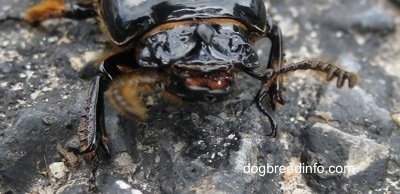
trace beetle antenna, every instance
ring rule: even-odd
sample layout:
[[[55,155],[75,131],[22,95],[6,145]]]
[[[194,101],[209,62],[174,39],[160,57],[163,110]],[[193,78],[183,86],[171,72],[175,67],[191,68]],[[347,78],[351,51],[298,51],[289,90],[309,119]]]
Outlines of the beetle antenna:
[[[264,107],[262,104],[262,103],[267,95],[268,95],[268,91],[265,87],[261,88],[258,94],[256,100],[257,98],[257,103],[258,109],[266,115],[269,120],[269,121],[271,125],[271,133],[270,133],[266,135],[272,138],[276,137],[277,131],[277,124],[275,120]]]
[[[280,67],[268,70],[265,74],[263,78],[264,80],[268,80],[275,76],[280,74],[284,74],[292,71],[301,70],[312,70],[321,71],[327,73],[326,81],[330,81],[335,77],[337,77],[337,87],[340,88],[343,86],[346,79],[348,80],[348,84],[349,88],[353,88],[358,82],[358,76],[355,74],[341,69],[331,64],[322,62],[316,61],[305,60],[300,62],[289,64],[282,67]]]

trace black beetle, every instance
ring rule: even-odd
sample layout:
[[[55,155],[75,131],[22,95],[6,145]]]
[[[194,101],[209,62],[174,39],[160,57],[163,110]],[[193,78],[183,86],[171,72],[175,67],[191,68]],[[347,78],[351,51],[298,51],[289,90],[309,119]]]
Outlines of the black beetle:
[[[290,71],[310,69],[327,73],[327,81],[337,77],[337,87],[342,87],[347,79],[350,88],[356,85],[358,79],[357,75],[343,70],[330,64],[317,61],[306,61],[285,65],[283,52],[281,31],[266,10],[262,0],[146,0],[82,0],[75,4],[64,4],[64,0],[46,0],[26,10],[25,21],[34,24],[50,18],[62,17],[74,19],[82,19],[97,16],[102,30],[107,36],[111,45],[99,59],[98,73],[91,83],[87,103],[83,109],[79,129],[81,152],[86,154],[95,162],[91,175],[90,182],[94,184],[96,171],[98,167],[98,147],[102,148],[106,155],[110,155],[104,121],[104,93],[106,89],[110,101],[119,111],[135,119],[142,120],[146,118],[146,110],[141,103],[141,97],[151,94],[153,88],[159,85],[164,89],[164,96],[171,101],[191,100],[196,101],[212,102],[221,100],[231,91],[237,72],[244,72],[261,81],[261,88],[255,99],[257,106],[268,118],[271,124],[271,132],[267,135],[274,137],[278,126],[265,107],[269,104],[275,111],[276,105],[285,103],[283,80],[283,75]],[[259,63],[258,57],[252,46],[261,38],[268,38],[271,42],[268,64],[263,65]]]

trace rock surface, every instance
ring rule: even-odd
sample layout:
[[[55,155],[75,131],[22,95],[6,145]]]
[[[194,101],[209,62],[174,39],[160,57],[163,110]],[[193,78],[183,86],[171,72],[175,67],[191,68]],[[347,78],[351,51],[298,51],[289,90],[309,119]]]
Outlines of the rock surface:
[[[156,96],[149,106],[149,120],[139,123],[121,116],[106,102],[106,120],[112,152],[112,159],[101,159],[97,183],[103,193],[270,193],[339,192],[357,193],[374,192],[400,192],[400,127],[398,116],[400,112],[400,32],[400,8],[396,0],[306,1],[273,0],[266,3],[282,29],[285,42],[286,58],[289,63],[308,58],[316,58],[334,62],[360,75],[360,84],[353,89],[336,89],[333,83],[325,83],[311,72],[297,72],[290,75],[286,82],[288,103],[273,114],[279,124],[278,136],[274,139],[265,137],[268,121],[251,102],[260,84],[250,77],[243,75],[238,76],[237,88],[228,100],[217,104],[192,104],[174,106],[164,102]],[[80,109],[85,99],[89,81],[80,78],[79,70],[104,48],[105,39],[98,30],[94,20],[76,21],[61,19],[45,22],[37,28],[6,18],[18,17],[33,2],[17,0],[0,0],[0,193],[36,192],[41,193],[83,193],[87,191],[87,181],[90,166],[74,153],[78,145],[76,132],[80,116]],[[324,172],[290,172],[289,167],[314,167]],[[286,172],[268,171],[276,166],[287,167]],[[337,167],[335,172],[328,172],[330,166]]]

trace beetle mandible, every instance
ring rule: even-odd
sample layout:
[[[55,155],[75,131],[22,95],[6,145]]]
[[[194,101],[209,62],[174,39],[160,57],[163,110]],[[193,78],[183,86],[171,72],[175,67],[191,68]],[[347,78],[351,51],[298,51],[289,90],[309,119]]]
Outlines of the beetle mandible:
[[[283,77],[287,72],[310,69],[327,73],[327,81],[337,78],[337,87],[342,87],[347,79],[350,89],[358,83],[358,76],[328,63],[307,60],[285,65],[284,59],[281,30],[266,11],[263,0],[156,0],[79,0],[74,3],[68,3],[63,0],[43,0],[42,2],[27,9],[24,20],[29,23],[36,24],[51,18],[68,18],[78,20],[97,16],[100,28],[108,38],[111,49],[107,49],[98,59],[98,72],[91,83],[86,104],[83,109],[79,129],[80,149],[94,164],[89,181],[94,184],[99,160],[98,151],[100,147],[110,157],[110,152],[107,142],[107,136],[104,118],[104,94],[105,90],[109,100],[122,114],[138,120],[144,120],[146,116],[146,109],[141,103],[141,97],[151,94],[154,87],[161,84],[165,98],[174,101],[185,100],[211,102],[220,101],[232,90],[237,72],[244,72],[261,82],[261,87],[255,99],[258,108],[268,118],[271,125],[271,132],[268,136],[275,137],[277,128],[277,124],[265,107],[270,105],[274,111],[278,104],[285,104]],[[268,38],[271,43],[268,64],[260,64],[253,46],[261,38]]]

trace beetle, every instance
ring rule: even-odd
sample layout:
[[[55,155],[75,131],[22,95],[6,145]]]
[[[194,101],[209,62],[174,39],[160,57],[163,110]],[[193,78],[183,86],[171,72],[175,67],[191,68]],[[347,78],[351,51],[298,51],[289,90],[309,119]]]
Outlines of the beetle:
[[[107,156],[111,156],[107,140],[107,136],[104,118],[104,98],[105,94],[116,109],[125,115],[138,120],[145,120],[146,110],[141,102],[143,96],[151,95],[155,87],[160,86],[166,99],[174,102],[191,101],[215,102],[223,100],[231,91],[235,82],[235,74],[243,72],[260,81],[261,85],[255,100],[257,107],[269,120],[271,127],[270,137],[276,137],[277,123],[267,110],[269,105],[274,111],[278,105],[283,105],[286,101],[284,96],[285,88],[283,84],[285,74],[292,71],[309,69],[326,73],[328,82],[337,77],[337,87],[342,87],[347,79],[350,89],[358,83],[358,76],[328,63],[307,60],[285,65],[281,30],[267,12],[262,0],[154,0],[81,0],[75,3],[66,3],[62,0],[45,0],[27,9],[24,20],[33,25],[52,18],[67,18],[79,20],[97,16],[100,28],[107,37],[110,47],[98,58],[97,73],[91,83],[86,104],[83,108],[78,132],[80,140],[80,151],[93,161],[93,168],[88,182],[94,183],[99,160],[98,151],[100,147]],[[261,64],[253,47],[256,42],[266,37],[271,43],[267,64]]]

